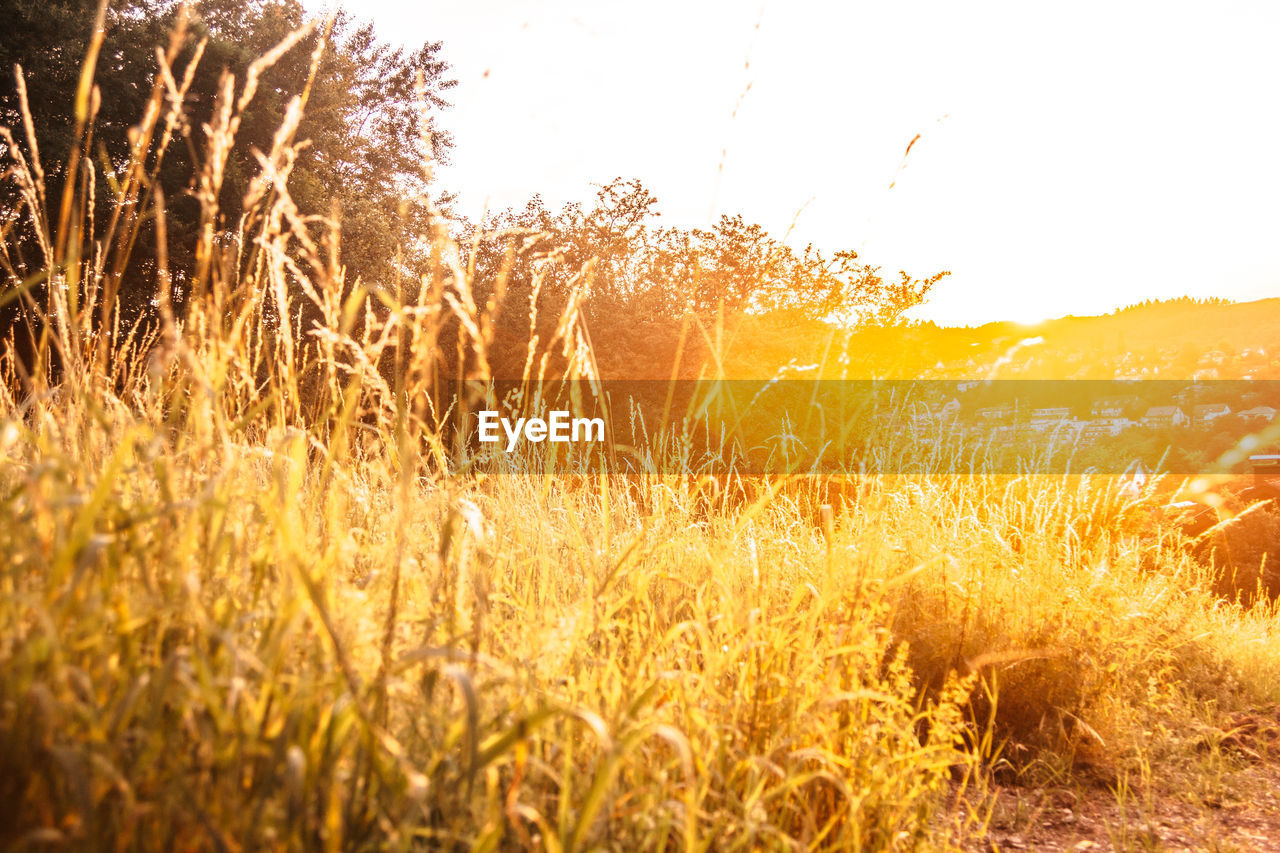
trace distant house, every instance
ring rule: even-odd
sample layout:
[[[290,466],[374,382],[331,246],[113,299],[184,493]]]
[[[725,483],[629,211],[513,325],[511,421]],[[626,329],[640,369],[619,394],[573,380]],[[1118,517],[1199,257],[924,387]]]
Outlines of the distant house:
[[[1264,423],[1269,423],[1275,419],[1277,412],[1275,408],[1268,406],[1257,406],[1240,412],[1239,411],[1238,416],[1243,419]]]
[[[1071,418],[1071,411],[1069,407],[1044,407],[1033,409],[1030,420],[1032,424],[1054,423]]]
[[[985,407],[977,410],[976,414],[979,419],[986,422],[1003,422],[1007,420],[1012,416],[1013,412],[1012,406],[1008,405],[1000,405],[996,406]]]
[[[1096,443],[1107,438],[1113,437],[1119,433],[1113,430],[1108,423],[1090,422],[1082,431],[1081,436],[1081,440],[1086,443]]]
[[[1123,417],[1104,417],[1093,419],[1087,423],[1082,437],[1088,441],[1095,441],[1103,438],[1119,436],[1123,431],[1134,426],[1136,422],[1131,419]]]
[[[1189,417],[1177,406],[1156,406],[1148,409],[1142,420],[1144,426],[1155,428],[1162,428],[1184,426],[1189,423]]]
[[[1195,406],[1193,410],[1193,418],[1196,423],[1207,423],[1231,413],[1230,407],[1224,403],[1210,403]]]
[[[1104,418],[1123,418],[1127,411],[1138,403],[1134,397],[1104,397],[1094,401],[1091,407],[1091,414],[1093,419]]]
[[[1280,474],[1280,454],[1257,454],[1249,457],[1249,461],[1255,475],[1260,475],[1274,477]]]
[[[1078,424],[1071,416],[1071,411],[1069,407],[1043,407],[1032,410],[1028,426],[1031,431],[1038,433],[1052,432],[1061,433],[1064,428],[1075,428]]]

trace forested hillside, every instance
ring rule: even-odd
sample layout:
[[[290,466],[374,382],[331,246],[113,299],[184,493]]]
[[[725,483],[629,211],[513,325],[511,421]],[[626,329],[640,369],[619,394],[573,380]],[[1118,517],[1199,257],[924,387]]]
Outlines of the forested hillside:
[[[731,356],[726,360],[735,376],[767,379],[783,366],[797,378],[819,376],[825,378],[1072,379],[1280,379],[1280,298],[1241,303],[1178,298],[1133,306],[1102,316],[1061,318],[1031,325],[1001,321],[977,327],[948,327],[916,322],[853,330],[793,315],[747,317],[730,336]]]

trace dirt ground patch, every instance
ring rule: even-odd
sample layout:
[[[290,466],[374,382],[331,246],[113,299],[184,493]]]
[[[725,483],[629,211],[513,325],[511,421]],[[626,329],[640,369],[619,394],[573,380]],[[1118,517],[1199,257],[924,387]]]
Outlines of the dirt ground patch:
[[[1135,851],[1280,851],[1280,762],[1259,762],[1234,773],[1222,797],[1205,797],[1193,791],[1166,791],[1156,793],[1128,789],[1118,796],[1115,788],[1097,787],[1084,789],[1000,787],[986,837],[970,843],[965,849],[976,851]]]

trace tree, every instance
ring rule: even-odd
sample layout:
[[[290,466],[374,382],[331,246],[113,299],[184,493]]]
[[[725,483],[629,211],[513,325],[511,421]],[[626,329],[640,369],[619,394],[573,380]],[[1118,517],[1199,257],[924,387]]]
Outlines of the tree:
[[[696,368],[704,336],[686,327],[692,320],[711,328],[719,315],[784,314],[806,320],[839,320],[851,325],[895,326],[906,310],[922,301],[944,274],[916,280],[903,273],[898,280],[884,280],[877,268],[862,264],[853,250],[827,254],[810,245],[798,251],[740,216],[724,216],[710,229],[659,228],[658,200],[639,180],[616,179],[600,188],[591,204],[571,204],[554,213],[536,196],[523,210],[503,212],[483,227],[468,224],[459,242],[474,249],[476,302],[483,304],[494,296],[494,284],[501,280],[503,301],[514,308],[501,316],[495,340],[507,349],[492,355],[491,362],[518,375],[533,337],[545,342],[573,284],[574,271],[589,267],[586,285],[590,295],[580,308],[601,372],[608,376],[667,378],[678,365]],[[543,277],[535,292],[533,263],[550,251],[565,261]],[[535,302],[539,325],[531,329],[525,308]],[[481,235],[508,234],[508,239],[476,240]]]
[[[348,280],[386,287],[426,263],[417,238],[425,231],[427,178],[421,165],[428,156],[444,159],[452,142],[438,127],[423,128],[416,82],[421,77],[428,118],[447,108],[446,93],[455,85],[436,41],[409,52],[380,42],[373,29],[341,13],[332,24],[296,138],[308,140],[290,178],[290,191],[302,214],[325,217],[340,212]],[[173,71],[179,79],[205,42],[185,103],[188,115],[163,160],[158,182],[165,201],[169,262],[180,293],[190,274],[201,212],[192,190],[224,72],[234,75],[238,95],[250,64],[308,21],[298,0],[197,0]],[[16,129],[24,125],[13,67],[21,64],[32,122],[46,176],[48,205],[60,196],[75,134],[74,98],[82,60],[94,29],[96,0],[13,0],[0,35],[0,123]],[[129,160],[129,131],[140,119],[158,71],[156,46],[166,45],[179,13],[178,0],[123,0],[107,8],[105,35],[93,77],[100,94],[89,155],[100,170],[96,219],[105,222],[115,201],[106,188]],[[218,231],[233,234],[239,229],[245,191],[259,168],[257,152],[269,152],[287,103],[308,87],[313,52],[325,29],[320,27],[292,47],[264,73],[235,138],[218,200]],[[125,321],[146,315],[155,289],[154,232],[144,225],[119,294]],[[0,203],[17,263],[12,273],[21,279],[39,267],[17,193],[6,184]]]

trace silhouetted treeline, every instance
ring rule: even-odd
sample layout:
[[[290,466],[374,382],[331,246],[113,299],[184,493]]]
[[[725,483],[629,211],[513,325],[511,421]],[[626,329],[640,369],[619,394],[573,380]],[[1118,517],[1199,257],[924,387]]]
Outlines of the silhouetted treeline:
[[[0,266],[9,284],[27,282],[25,298],[10,294],[0,312],[0,335],[32,328],[48,296],[41,273],[50,263],[39,239],[102,241],[115,217],[140,219],[136,234],[122,227],[114,233],[130,235],[119,269],[113,321],[125,328],[157,321],[158,234],[153,224],[162,213],[167,233],[164,248],[176,311],[188,297],[203,211],[214,210],[220,261],[213,272],[234,279],[240,266],[258,262],[252,242],[245,242],[254,212],[243,205],[295,97],[306,96],[296,137],[307,141],[291,153],[289,191],[316,240],[329,222],[339,222],[344,238],[340,253],[352,281],[380,282],[424,272],[428,261],[415,238],[426,226],[428,185],[421,165],[428,156],[447,157],[449,135],[425,121],[448,105],[446,95],[454,85],[438,41],[408,51],[379,40],[372,27],[341,13],[329,27],[294,0],[195,0],[184,10],[180,0],[114,0],[100,11],[97,0],[21,1],[7,4],[0,36],[0,124],[9,128],[40,181],[33,189],[36,211],[11,174],[0,186],[0,222],[5,228]],[[175,90],[182,92],[182,113],[161,159],[156,145],[145,166],[156,174],[135,201],[122,200],[134,137],[159,86],[161,110],[171,107]],[[202,199],[199,175],[206,162],[214,114],[243,99],[253,64],[281,43],[287,48],[270,63],[261,64],[213,198]],[[77,136],[77,92],[82,66],[96,47],[92,95],[83,102],[88,131]],[[66,222],[64,190],[95,201],[76,221]],[[169,55],[170,79],[162,75],[157,50]],[[320,38],[327,38],[313,77],[312,64]],[[39,157],[27,136],[24,114],[30,118]],[[16,155],[3,144],[0,157],[8,167]],[[314,25],[292,44],[285,39],[309,23]],[[76,186],[68,187],[68,171],[73,169]]]
[[[553,377],[569,374],[662,379],[698,377],[712,361],[724,328],[743,316],[782,313],[815,321],[891,325],[940,279],[884,278],[850,251],[792,247],[739,216],[725,215],[709,229],[660,227],[657,200],[639,181],[618,179],[602,187],[592,202],[551,210],[536,196],[525,206],[480,223],[444,222],[448,196],[423,165],[448,154],[449,138],[433,118],[453,84],[438,41],[409,52],[391,47],[348,17],[317,21],[295,0],[197,0],[186,8],[176,0],[124,0],[101,8],[91,0],[17,3],[0,34],[0,122],[14,129],[18,149],[2,151],[11,164],[22,151],[36,177],[33,187],[6,179],[0,198],[5,233],[0,268],[7,280],[0,336],[31,345],[48,313],[47,279],[61,274],[68,244],[112,250],[101,315],[89,319],[97,329],[120,328],[111,340],[146,341],[159,325],[161,289],[180,322],[193,289],[227,291],[229,306],[258,298],[236,291],[254,267],[270,262],[255,236],[270,208],[271,186],[259,176],[287,165],[291,219],[279,223],[323,270],[303,270],[352,296],[359,285],[372,296],[359,306],[355,335],[389,315],[390,305],[425,299],[440,321],[431,362],[438,379]],[[271,327],[311,352],[318,309],[299,276],[286,269],[292,315]],[[233,103],[238,116],[232,148],[214,186],[205,167],[217,143],[218,117]],[[141,121],[164,126],[154,115],[181,100],[181,109],[141,156],[133,143]],[[441,227],[456,237],[463,274],[442,278]],[[378,367],[392,385],[406,361],[394,346],[383,353]],[[304,111],[286,151],[277,150],[296,97]],[[93,92],[78,91],[84,57],[93,61]],[[140,155],[144,188],[121,188]],[[483,316],[485,346],[477,347],[467,323]],[[67,197],[89,199],[67,220]],[[26,137],[27,117],[37,145]]]

